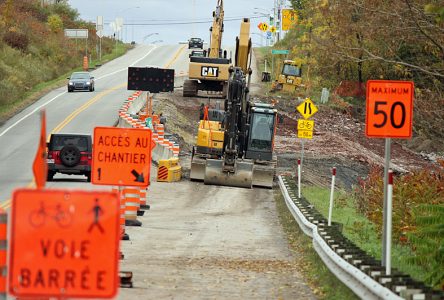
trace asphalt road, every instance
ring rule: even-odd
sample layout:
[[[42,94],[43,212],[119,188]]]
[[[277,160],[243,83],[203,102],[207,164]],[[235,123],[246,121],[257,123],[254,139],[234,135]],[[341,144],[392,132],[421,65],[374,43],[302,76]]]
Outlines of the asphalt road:
[[[134,66],[172,67],[177,66],[176,73],[183,72],[186,68],[186,64],[181,63],[187,55],[183,45],[164,46],[160,47],[143,45],[132,50],[126,55],[106,64],[92,72],[96,82],[95,92],[80,92],[68,93],[65,86],[52,91],[27,108],[0,127],[0,142],[1,146],[0,157],[0,206],[7,209],[10,205],[10,200],[13,190],[20,187],[33,186],[32,164],[37,148],[40,131],[39,110],[45,108],[47,117],[47,133],[73,133],[92,134],[95,126],[112,126],[118,118],[118,109],[131,93],[126,89],[127,75],[127,67]],[[86,178],[82,176],[73,176],[57,174],[54,182],[47,183],[47,187],[93,189],[92,185],[86,182]]]
[[[211,186],[185,180],[178,183],[157,183],[153,178],[148,194],[148,202],[152,207],[141,219],[143,227],[127,227],[131,240],[121,242],[121,249],[126,258],[121,263],[121,270],[133,272],[134,289],[119,289],[117,299],[305,299],[315,298],[294,264],[296,258],[288,249],[288,245],[278,221],[272,189],[247,189]],[[39,110],[44,107],[47,112],[47,132],[76,133],[92,134],[95,126],[112,126],[117,118],[117,111],[130,92],[126,90],[127,66],[153,66],[175,68],[176,74],[184,74],[188,69],[188,51],[184,45],[168,46],[139,46],[132,50],[128,54],[93,71],[96,81],[96,91],[92,93],[85,92],[67,93],[65,87],[54,90],[10,120],[0,128],[0,191],[1,207],[9,209],[13,190],[20,187],[33,187],[32,165],[39,137]],[[79,176],[69,176],[57,174],[54,181],[47,184],[47,188],[92,189],[105,189],[86,182],[86,178]]]

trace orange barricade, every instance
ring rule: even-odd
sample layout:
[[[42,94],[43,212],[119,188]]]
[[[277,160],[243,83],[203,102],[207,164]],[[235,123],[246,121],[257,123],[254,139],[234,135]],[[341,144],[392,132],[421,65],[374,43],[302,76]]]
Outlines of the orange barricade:
[[[88,71],[89,69],[88,57],[86,56],[84,56],[83,61],[83,69],[84,71]]]
[[[6,264],[7,256],[7,214],[4,210],[0,208],[0,272],[1,270],[0,279],[0,299],[6,299],[6,291],[7,271],[7,262]]]
[[[157,124],[156,129],[157,132],[160,138],[161,135],[163,138],[164,134],[164,125],[162,124]]]
[[[137,213],[140,207],[140,195],[139,188],[137,187],[124,187],[123,190],[123,196],[125,199],[125,225],[128,226],[140,226],[143,224],[138,220],[137,219]]]
[[[140,209],[149,210],[151,206],[146,204],[147,198],[147,189],[145,188],[140,188]]]
[[[126,206],[125,203],[125,199],[123,196],[122,192],[117,187],[113,187],[112,190],[114,192],[119,194],[120,208],[120,217],[119,221],[121,232],[121,240],[129,240],[129,236],[125,231],[125,210]]]

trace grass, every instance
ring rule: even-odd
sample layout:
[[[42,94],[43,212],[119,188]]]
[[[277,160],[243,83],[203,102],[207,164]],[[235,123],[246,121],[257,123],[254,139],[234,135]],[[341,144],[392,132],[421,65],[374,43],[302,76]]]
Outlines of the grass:
[[[332,222],[338,222],[343,224],[343,234],[352,241],[359,247],[377,259],[381,259],[382,251],[382,240],[377,234],[374,226],[366,217],[356,212],[353,199],[347,195],[343,190],[335,191],[334,198],[334,203],[332,217]],[[393,244],[392,253],[392,266],[407,274],[417,279],[422,281],[427,277],[427,273],[419,267],[407,262],[406,258],[413,254],[409,247],[397,244]],[[326,217],[328,217],[328,213],[330,193],[330,189],[320,187],[313,186],[309,187],[305,187],[302,193],[307,200],[314,205],[319,212]]]
[[[279,219],[285,233],[291,250],[296,258],[296,262],[307,280],[313,291],[320,299],[335,299],[340,300],[359,299],[355,294],[330,272],[328,268],[323,263],[316,252],[313,248],[311,239],[302,232],[290,212],[280,191],[281,190],[275,190],[275,198],[276,204],[279,215]]]
[[[0,105],[0,125],[17,113],[36,101],[51,90],[62,86],[66,84],[66,78],[69,77],[72,72],[82,70],[82,66],[81,66],[56,78],[50,81],[42,82],[34,86],[19,99],[10,103],[6,104]],[[116,58],[126,53],[131,46],[127,44],[118,43],[117,51],[103,55],[101,63],[103,64]],[[100,62],[95,60],[94,60],[89,64],[93,66]]]

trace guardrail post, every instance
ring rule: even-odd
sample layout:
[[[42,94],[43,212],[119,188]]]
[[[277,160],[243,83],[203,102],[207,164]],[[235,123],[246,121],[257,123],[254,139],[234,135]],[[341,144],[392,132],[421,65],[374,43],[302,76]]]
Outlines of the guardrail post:
[[[334,189],[335,183],[336,169],[334,166],[332,169],[332,178],[331,187],[330,198],[329,209],[328,222],[328,226],[331,226],[331,221],[333,205]]]
[[[298,159],[298,197],[300,200],[301,196],[301,161],[302,160]]]
[[[386,244],[386,274],[389,275],[391,274],[391,253],[392,231],[392,207],[393,185],[393,174],[392,170],[389,170],[388,173],[387,197],[387,230],[386,235],[387,239]]]

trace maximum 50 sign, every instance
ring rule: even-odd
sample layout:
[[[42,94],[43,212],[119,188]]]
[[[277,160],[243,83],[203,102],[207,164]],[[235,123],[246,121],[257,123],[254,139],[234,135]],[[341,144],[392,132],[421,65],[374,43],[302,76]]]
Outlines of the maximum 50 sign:
[[[366,120],[366,136],[371,137],[396,138],[410,138],[412,134],[413,102],[414,82],[403,81],[369,80],[367,83]]]

